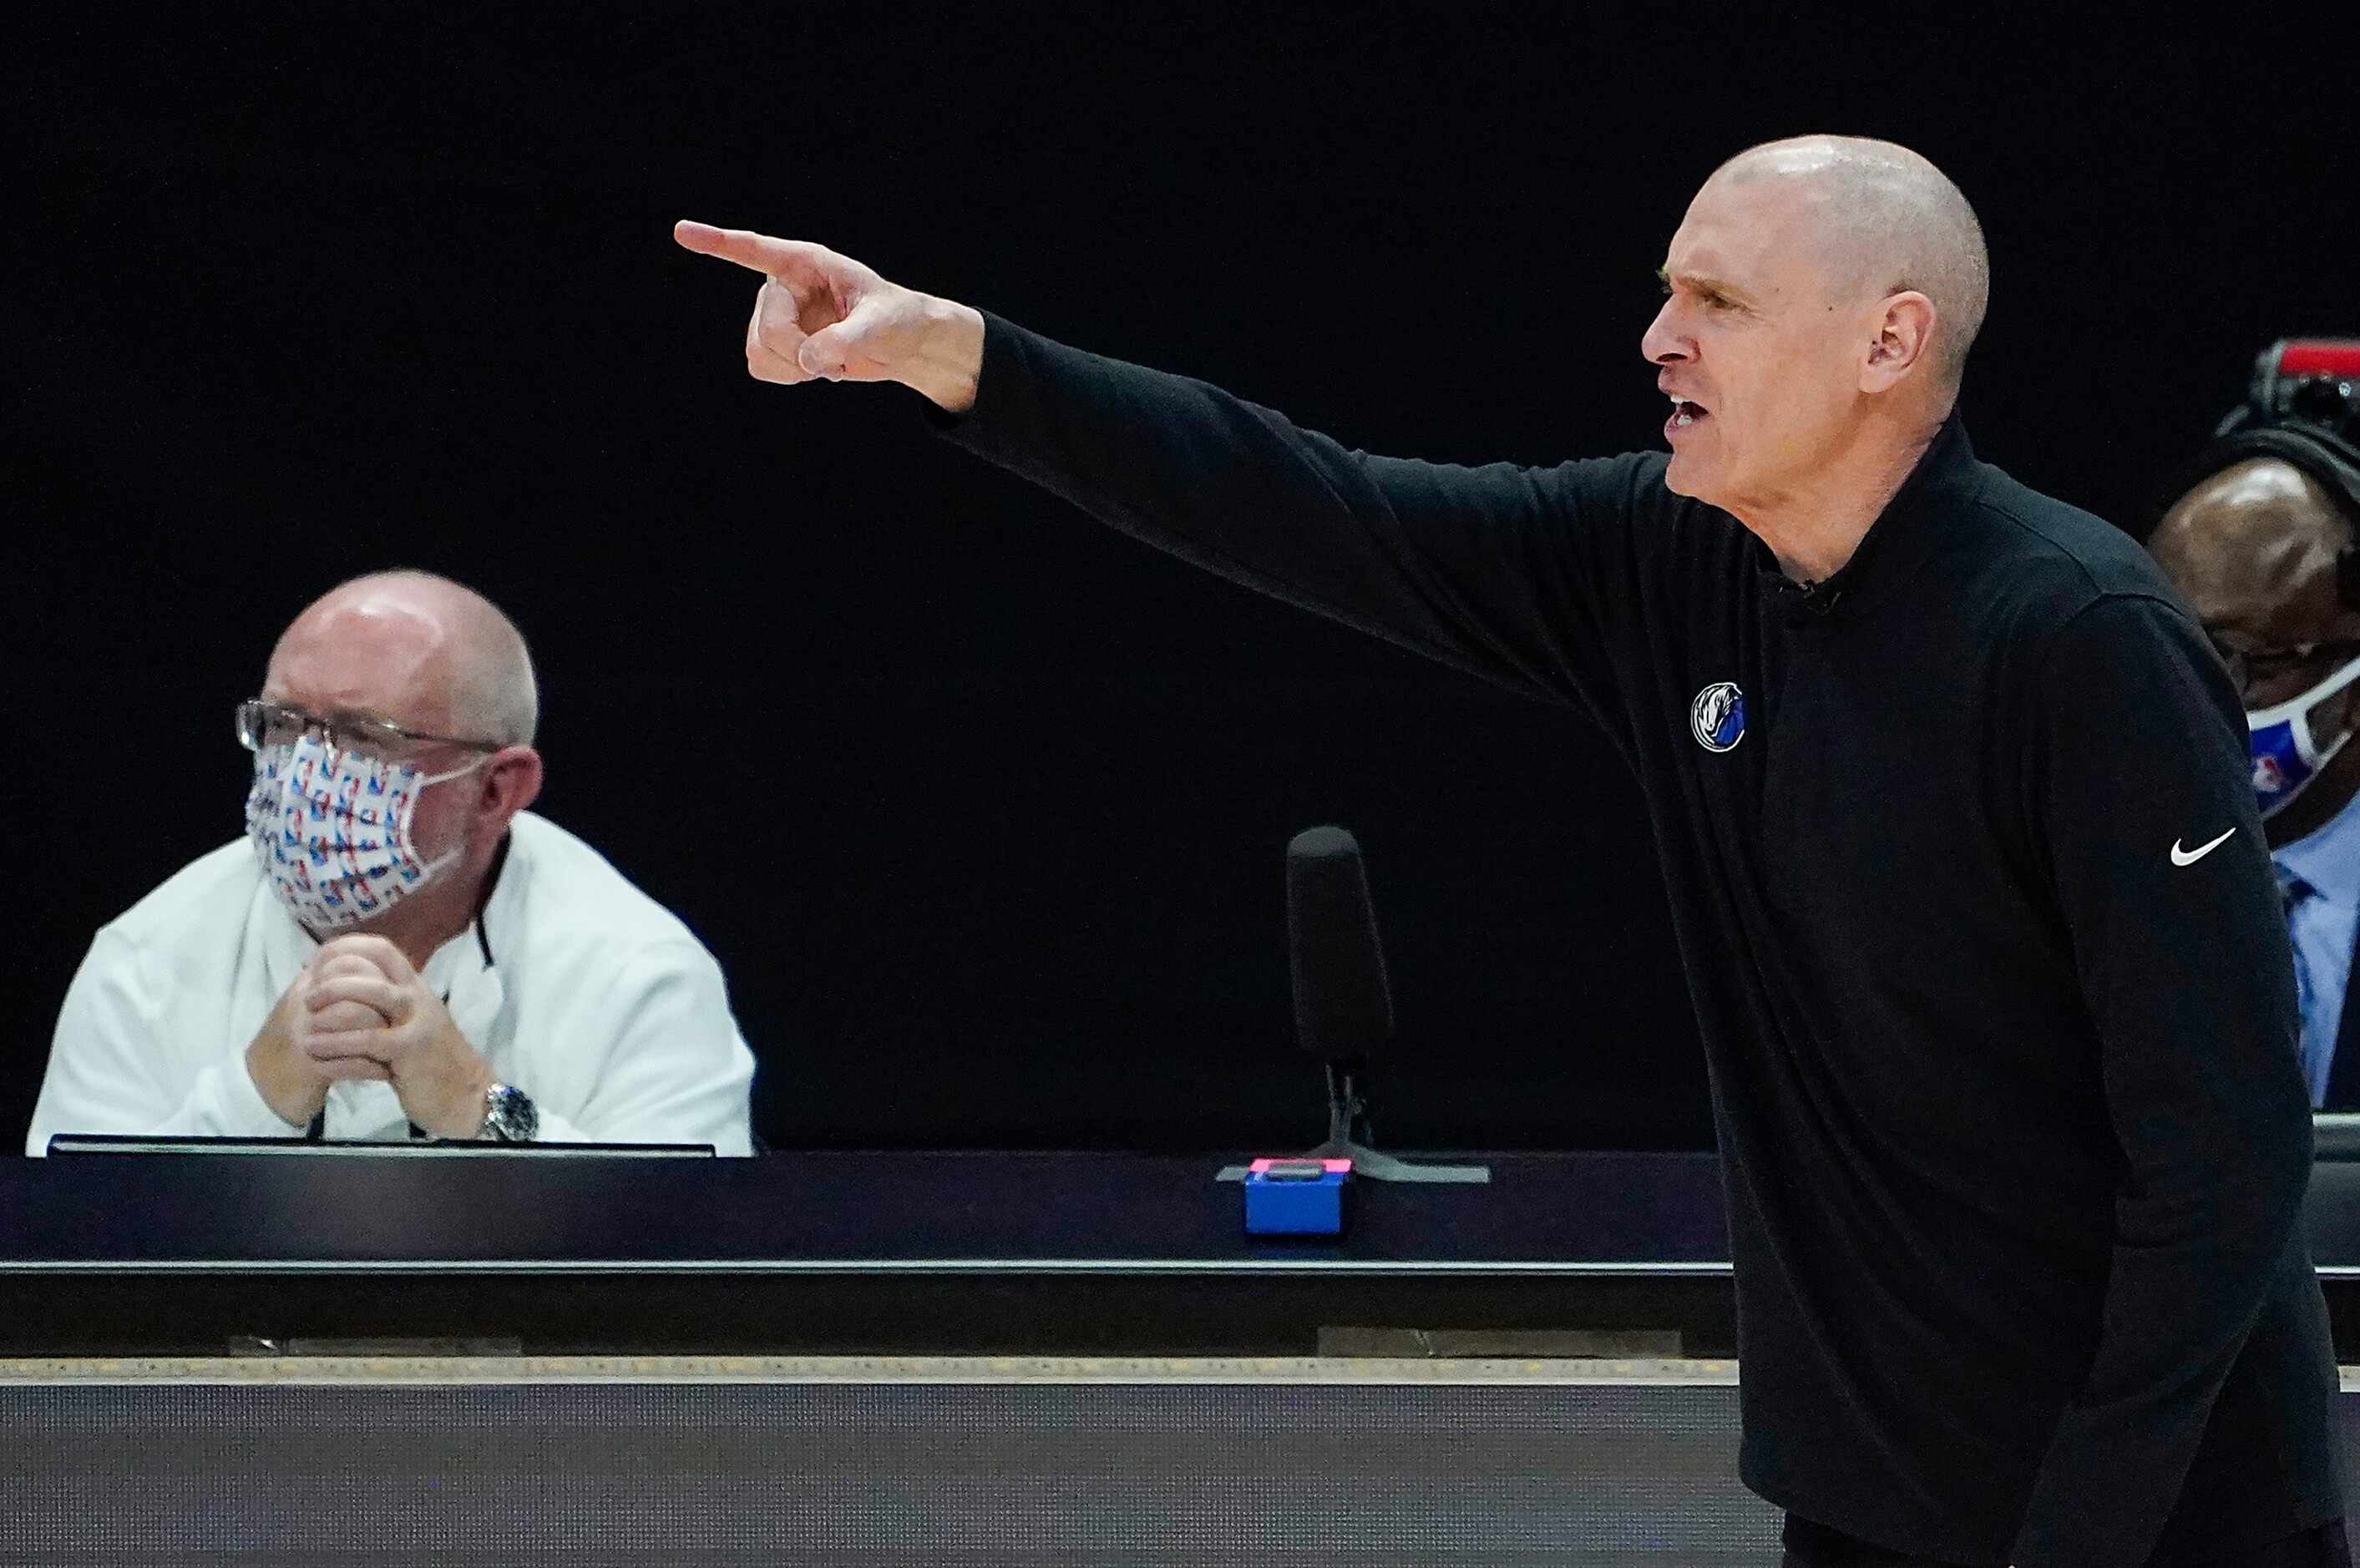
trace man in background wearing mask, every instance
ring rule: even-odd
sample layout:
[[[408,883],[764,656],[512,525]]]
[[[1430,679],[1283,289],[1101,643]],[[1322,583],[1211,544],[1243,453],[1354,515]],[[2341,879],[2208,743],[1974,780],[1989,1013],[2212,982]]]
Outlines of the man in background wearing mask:
[[[444,578],[402,571],[344,583],[304,611],[277,643],[260,697],[238,706],[238,735],[256,757],[244,839],[201,856],[98,933],[66,996],[26,1148],[39,1156],[53,1134],[711,1143],[723,1154],[748,1153],[751,1055],[731,1016],[719,965],[690,931],[574,836],[526,811],[541,787],[536,685],[525,642],[507,616],[479,594]]]
[[[2350,981],[2360,919],[2360,749],[2349,744],[2360,719],[2360,561],[2354,552],[2355,522],[2360,520],[2360,343],[2278,343],[2260,354],[2251,398],[2222,424],[2150,537],[2149,549],[2220,649],[2247,710],[2256,792],[2288,913],[2301,1017],[2300,1059],[2314,1107],[2360,1109],[2360,1014]]]

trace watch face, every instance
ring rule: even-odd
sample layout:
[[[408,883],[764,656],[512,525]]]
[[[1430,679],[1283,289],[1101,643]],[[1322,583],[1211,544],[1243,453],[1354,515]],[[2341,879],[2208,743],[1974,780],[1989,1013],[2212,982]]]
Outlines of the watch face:
[[[538,1134],[538,1111],[527,1095],[514,1087],[496,1084],[487,1092],[486,1125],[487,1132],[497,1140],[513,1142],[531,1141]]]

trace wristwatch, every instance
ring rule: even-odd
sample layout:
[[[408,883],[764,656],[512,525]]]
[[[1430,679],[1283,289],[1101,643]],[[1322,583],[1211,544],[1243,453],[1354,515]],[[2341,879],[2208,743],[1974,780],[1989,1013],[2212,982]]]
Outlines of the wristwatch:
[[[479,1137],[486,1140],[515,1143],[533,1141],[537,1137],[540,1120],[536,1105],[520,1089],[494,1082],[485,1092],[486,1110]]]

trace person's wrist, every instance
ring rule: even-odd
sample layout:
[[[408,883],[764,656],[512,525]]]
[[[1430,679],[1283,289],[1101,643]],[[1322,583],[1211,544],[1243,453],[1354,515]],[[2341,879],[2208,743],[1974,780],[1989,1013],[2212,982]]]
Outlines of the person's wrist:
[[[986,328],[979,310],[939,297],[924,296],[921,307],[925,323],[918,365],[904,382],[949,414],[964,413],[973,406],[978,393]]]
[[[441,1127],[424,1127],[425,1131],[437,1138],[460,1140],[481,1139],[486,1136],[486,1123],[489,1105],[487,1096],[496,1081],[487,1062],[479,1059],[462,1094],[455,1097],[449,1121]]]
[[[271,1113],[291,1127],[307,1127],[324,1103],[327,1086],[297,1071],[262,1038],[249,1044],[246,1053],[246,1067],[249,1080]]]

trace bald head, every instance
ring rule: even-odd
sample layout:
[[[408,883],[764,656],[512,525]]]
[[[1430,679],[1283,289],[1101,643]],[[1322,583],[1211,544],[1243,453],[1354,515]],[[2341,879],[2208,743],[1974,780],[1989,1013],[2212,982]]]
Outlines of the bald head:
[[[2353,522],[2319,482],[2279,457],[2262,456],[2237,463],[2197,484],[2168,510],[2148,539],[2148,550],[2202,622],[2235,646],[2262,649],[2285,648],[2351,636],[2355,613],[2342,604],[2337,589],[2337,557],[2353,540]]]
[[[306,608],[280,637],[270,662],[275,678],[300,664],[310,684],[351,710],[433,733],[511,745],[530,745],[538,726],[537,684],[526,643],[510,618],[479,593],[452,580],[421,571],[395,571],[365,575],[342,583]]]
[[[1962,379],[1968,353],[1984,320],[1989,292],[1989,260],[1981,225],[1961,191],[1926,158],[1896,144],[1858,137],[1809,136],[1759,145],[1731,158],[1706,183],[1743,188],[1775,184],[1808,215],[1800,230],[1816,245],[1833,303],[1854,303],[1911,290],[1925,295],[1935,309],[1934,366],[1945,389],[1954,395]]]

